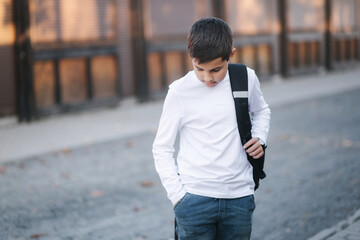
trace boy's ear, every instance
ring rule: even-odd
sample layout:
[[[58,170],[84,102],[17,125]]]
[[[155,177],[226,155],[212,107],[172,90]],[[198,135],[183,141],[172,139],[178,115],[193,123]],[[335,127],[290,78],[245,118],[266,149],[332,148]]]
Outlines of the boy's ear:
[[[233,48],[231,53],[229,57],[229,61],[233,58],[237,50],[235,49],[237,48]]]

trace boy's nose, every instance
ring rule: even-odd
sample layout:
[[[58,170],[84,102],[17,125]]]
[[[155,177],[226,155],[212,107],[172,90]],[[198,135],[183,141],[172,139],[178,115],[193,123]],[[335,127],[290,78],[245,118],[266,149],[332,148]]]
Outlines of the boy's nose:
[[[213,76],[210,74],[205,74],[204,77],[204,81],[209,82],[213,80]]]

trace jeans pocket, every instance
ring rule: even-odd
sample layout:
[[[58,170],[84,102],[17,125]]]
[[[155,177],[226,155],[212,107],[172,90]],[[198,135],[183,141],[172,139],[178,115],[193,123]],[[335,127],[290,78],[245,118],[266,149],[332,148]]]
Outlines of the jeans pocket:
[[[250,201],[249,202],[251,211],[254,211],[256,207],[254,195],[251,195],[250,197]]]
[[[174,207],[173,209],[176,210],[181,203],[184,202],[184,201],[187,197],[189,194],[190,193],[185,193],[185,194],[177,203]]]
[[[234,199],[234,205],[233,203],[230,207],[233,211],[237,212],[242,212],[247,213],[247,212],[251,213],[256,209],[254,197],[253,195],[249,195],[249,196],[242,197],[240,198]]]

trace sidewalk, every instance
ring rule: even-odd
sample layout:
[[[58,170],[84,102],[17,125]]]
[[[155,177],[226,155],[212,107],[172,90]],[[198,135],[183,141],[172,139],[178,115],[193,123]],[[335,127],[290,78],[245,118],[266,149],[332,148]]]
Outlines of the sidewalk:
[[[2,125],[0,128],[0,163],[13,161],[60,150],[78,147],[106,141],[109,141],[139,134],[150,131],[156,131],[162,108],[162,101],[158,101],[141,104],[136,103],[135,99],[129,99],[122,102],[119,107],[112,109],[103,109],[52,117],[30,123],[24,123],[20,124],[14,123]],[[360,69],[353,69],[347,71],[328,74],[304,76],[294,78],[287,80],[278,79],[264,82],[262,88],[265,97],[271,108],[304,100],[344,92],[355,89],[360,88]]]
[[[337,225],[330,228],[322,231],[307,240],[359,240],[360,238],[360,208],[355,214],[348,219],[340,222]]]
[[[133,99],[126,99],[119,107],[110,109],[103,109],[52,117],[31,123],[10,123],[0,124],[0,164],[17,161],[35,156],[58,151],[119,139],[156,131],[162,107],[162,100],[143,104],[139,104]],[[271,108],[277,107],[302,101],[335,94],[342,93],[360,88],[360,69],[355,69],[328,74],[305,76],[284,80],[279,79],[263,82],[262,87],[265,97]],[[323,230],[308,240],[333,240],[360,239],[360,208],[353,216],[331,228]]]

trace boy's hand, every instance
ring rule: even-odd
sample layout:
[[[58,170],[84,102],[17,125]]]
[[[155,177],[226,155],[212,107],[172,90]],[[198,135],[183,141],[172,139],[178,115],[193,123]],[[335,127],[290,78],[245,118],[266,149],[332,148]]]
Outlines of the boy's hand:
[[[263,156],[264,152],[262,147],[258,139],[258,138],[255,137],[250,140],[243,146],[247,153],[255,159],[257,159]]]

